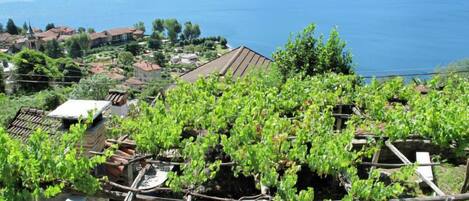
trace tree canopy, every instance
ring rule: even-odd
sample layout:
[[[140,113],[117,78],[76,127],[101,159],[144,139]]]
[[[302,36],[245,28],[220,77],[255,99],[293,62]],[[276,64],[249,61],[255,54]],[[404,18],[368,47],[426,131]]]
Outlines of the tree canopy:
[[[180,36],[185,40],[189,40],[194,39],[199,37],[201,33],[200,28],[198,24],[193,24],[189,21],[190,22],[186,22],[185,25],[183,32],[184,33]]]
[[[181,32],[181,28],[182,28],[180,24],[177,19],[166,19],[164,22],[164,26],[167,32],[168,37],[170,41],[174,43],[177,41],[179,33]]]
[[[81,99],[98,100],[102,100],[105,98],[109,91],[111,89],[116,85],[115,81],[102,74],[97,74],[90,77],[83,79],[81,79],[79,83],[75,85],[73,90],[70,94],[70,97],[74,99]]]
[[[19,32],[18,28],[15,24],[13,20],[11,18],[9,19],[8,19],[6,27],[6,32],[10,34],[15,35],[19,34]]]
[[[73,36],[66,40],[65,43],[68,53],[70,57],[75,58],[81,57],[86,54],[86,51],[89,50],[90,46],[90,38],[88,34],[86,33],[81,33]]]
[[[62,76],[62,75],[55,66],[50,58],[46,55],[40,52],[28,49],[24,49],[14,56],[13,60],[16,66],[15,73],[14,77],[17,82],[18,89],[27,92],[32,92],[41,90],[45,89],[49,86],[48,82],[54,79]]]
[[[140,30],[144,32],[145,32],[146,29],[145,26],[144,22],[140,21],[138,22],[135,24],[134,23],[134,28],[138,30]]]
[[[290,38],[284,48],[276,51],[272,56],[278,65],[280,71],[285,78],[300,72],[310,75],[321,74],[330,72],[346,74],[350,74],[353,73],[352,62],[352,56],[350,52],[345,50],[346,43],[340,39],[336,28],[332,29],[332,30],[326,43],[325,43],[322,35],[318,37],[315,36],[316,25],[312,24],[304,29],[301,33],[297,34],[295,38]]]
[[[165,23],[164,19],[155,19],[152,24],[153,26],[153,32],[158,32],[163,33],[165,28]]]
[[[53,23],[48,23],[45,27],[45,31],[47,31],[51,29],[55,28],[55,24]]]
[[[53,40],[47,41],[45,45],[44,46],[44,51],[49,57],[54,58],[58,58],[63,56],[63,51],[58,41],[54,39]]]

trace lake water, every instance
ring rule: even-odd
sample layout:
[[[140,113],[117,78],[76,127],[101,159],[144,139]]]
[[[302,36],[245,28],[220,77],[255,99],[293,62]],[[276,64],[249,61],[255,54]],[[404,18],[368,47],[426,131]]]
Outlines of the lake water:
[[[33,26],[43,28],[49,21],[59,25],[93,27],[98,31],[114,27],[130,26],[138,21],[144,21],[149,30],[153,18],[176,18],[181,22],[189,20],[199,24],[204,35],[221,35],[227,37],[231,46],[246,45],[257,51],[270,57],[273,51],[284,44],[291,33],[299,31],[312,21],[318,25],[318,31],[327,34],[333,26],[337,26],[341,35],[354,55],[357,71],[364,75],[377,75],[403,73],[430,72],[437,66],[459,59],[469,57],[469,0],[453,0],[449,1],[437,0],[390,0],[386,1],[368,0],[355,0],[351,1],[327,0],[320,1],[308,0],[290,0],[286,1],[268,0],[178,0],[167,1],[157,0],[0,0],[0,21],[5,25],[8,18],[13,18],[19,27],[26,21],[30,21]]]

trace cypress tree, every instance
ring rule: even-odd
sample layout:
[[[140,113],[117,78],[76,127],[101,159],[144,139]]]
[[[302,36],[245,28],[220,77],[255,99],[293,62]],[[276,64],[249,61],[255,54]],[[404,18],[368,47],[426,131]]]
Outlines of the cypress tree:
[[[18,28],[15,24],[13,20],[10,17],[10,20],[9,18],[6,26],[6,30],[9,34],[16,35],[18,34]]]

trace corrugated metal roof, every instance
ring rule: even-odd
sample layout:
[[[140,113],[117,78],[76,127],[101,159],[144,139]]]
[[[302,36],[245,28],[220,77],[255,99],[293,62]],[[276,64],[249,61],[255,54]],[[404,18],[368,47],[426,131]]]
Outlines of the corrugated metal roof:
[[[272,60],[254,51],[247,47],[241,46],[225,54],[220,57],[201,66],[185,74],[181,75],[181,79],[190,82],[194,82],[201,77],[205,77],[211,74],[218,74],[223,77],[227,72],[232,72],[235,78],[244,76],[246,74],[253,68],[260,68],[269,66],[271,64]]]
[[[38,129],[40,129],[52,135],[57,135],[62,124],[59,120],[47,117],[47,112],[38,109],[22,107],[17,113],[14,119],[10,123],[7,129],[11,136],[23,142],[27,141],[30,135]]]

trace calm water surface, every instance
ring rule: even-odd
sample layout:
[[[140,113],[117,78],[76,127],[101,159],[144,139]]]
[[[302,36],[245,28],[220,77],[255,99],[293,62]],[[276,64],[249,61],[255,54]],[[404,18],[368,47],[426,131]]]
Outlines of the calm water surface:
[[[320,1],[308,0],[288,0],[282,1],[270,0],[175,0],[170,1],[154,0],[0,0],[0,21],[5,25],[7,18],[13,18],[20,27],[27,20],[34,26],[43,28],[49,21],[59,25],[93,27],[98,31],[109,28],[133,25],[136,21],[144,21],[148,28],[154,18],[176,18],[183,22],[189,20],[201,24],[203,35],[224,35],[233,47],[244,44],[268,56],[277,48],[284,44],[292,32],[299,31],[309,23],[313,22],[318,25],[318,31],[327,34],[334,25],[338,27],[342,37],[348,42],[348,46],[353,52],[357,70],[364,75],[425,72],[432,71],[436,66],[445,64],[451,61],[469,57],[469,1],[465,0],[390,0],[386,1],[370,0],[355,0],[351,1],[327,0]]]

